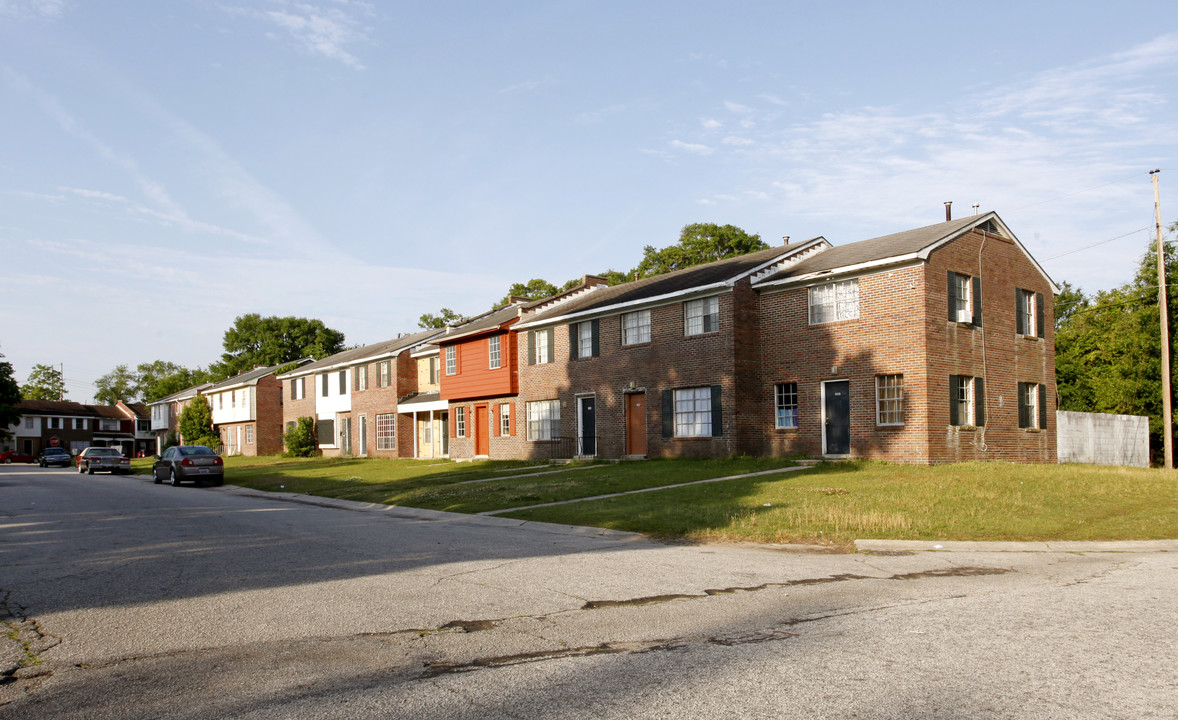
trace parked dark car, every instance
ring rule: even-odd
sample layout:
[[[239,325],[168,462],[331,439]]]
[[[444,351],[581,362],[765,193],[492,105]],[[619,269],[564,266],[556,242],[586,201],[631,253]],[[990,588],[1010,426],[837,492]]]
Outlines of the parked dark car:
[[[78,454],[77,462],[78,472],[90,474],[101,471],[106,471],[114,474],[131,472],[130,459],[123,456],[119,449],[108,447],[87,447]]]
[[[73,459],[69,452],[63,448],[59,447],[50,447],[44,449],[41,453],[38,459],[39,465],[43,468],[51,466],[56,466],[67,467],[73,464]]]
[[[166,477],[174,487],[184,481],[192,481],[196,483],[207,481],[214,485],[222,485],[224,477],[224,464],[222,458],[206,446],[192,445],[171,447],[165,450],[162,456],[156,456],[153,466],[153,479],[156,484],[161,484]]]

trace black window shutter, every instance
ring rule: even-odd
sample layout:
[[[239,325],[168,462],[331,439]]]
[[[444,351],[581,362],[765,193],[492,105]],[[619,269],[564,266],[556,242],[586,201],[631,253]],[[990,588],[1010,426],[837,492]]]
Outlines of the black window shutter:
[[[1035,292],[1036,318],[1036,336],[1040,338],[1045,338],[1044,323],[1044,297],[1042,293]]]
[[[1026,331],[1023,312],[1024,291],[1020,289],[1016,289],[1016,311],[1015,315],[1016,319],[1016,334],[1025,335]]]
[[[550,363],[554,362],[554,328],[549,328],[545,331],[547,334],[547,353],[546,362]]]
[[[978,377],[974,379],[975,386],[974,387],[975,421],[974,425],[980,427],[986,425],[985,410],[985,397],[984,378]]]
[[[1031,426],[1031,421],[1029,416],[1030,410],[1026,403],[1026,383],[1020,382],[1017,384],[1018,424],[1018,428],[1026,428]]]
[[[662,390],[662,434],[664,438],[670,438],[673,436],[674,424],[674,417],[673,394],[673,390]]]
[[[569,353],[570,359],[574,360],[578,358],[579,348],[579,324],[573,323],[568,325],[569,339]]]
[[[723,435],[722,418],[721,386],[715,385],[711,387],[711,428],[713,437],[719,437]]]
[[[956,321],[956,274],[952,271],[948,271],[948,320],[952,321]]]
[[[982,304],[981,281],[980,277],[974,277],[972,280],[972,300],[973,316],[972,321],[973,325],[981,327],[982,323]]]
[[[950,395],[950,402],[949,406],[950,414],[950,426],[956,426],[961,424],[958,409],[958,403],[960,383],[960,377],[956,375],[950,375],[949,379]]]
[[[599,338],[599,319],[595,319],[591,321],[591,356],[596,357],[600,355]]]
[[[1038,407],[1039,423],[1038,427],[1041,429],[1047,429],[1047,403],[1046,388],[1045,384],[1038,384]]]
[[[528,365],[535,365],[535,330],[530,330],[527,335]]]

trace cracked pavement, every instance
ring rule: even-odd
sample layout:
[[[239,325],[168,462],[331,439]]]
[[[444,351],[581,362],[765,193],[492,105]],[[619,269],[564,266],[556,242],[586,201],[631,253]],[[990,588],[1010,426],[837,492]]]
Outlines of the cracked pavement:
[[[1178,651],[1172,638],[1178,543],[1047,552],[996,546],[933,552],[897,544],[845,556],[738,545],[665,545],[627,534],[256,494],[231,488],[171,488],[133,477],[82,478],[62,472],[0,469],[0,487],[9,501],[0,511],[0,598],[21,652],[2,654],[33,669],[0,682],[0,718],[411,717],[415,718],[676,717],[688,714],[754,717],[1173,717]]]

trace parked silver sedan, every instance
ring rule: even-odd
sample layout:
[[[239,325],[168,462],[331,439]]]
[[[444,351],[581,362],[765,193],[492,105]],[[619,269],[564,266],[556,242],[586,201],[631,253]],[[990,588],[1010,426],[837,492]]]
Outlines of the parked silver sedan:
[[[191,481],[198,483],[207,481],[214,485],[222,485],[224,477],[224,464],[222,458],[206,446],[199,445],[175,446],[166,449],[161,456],[156,456],[153,466],[153,480],[157,485],[168,479],[173,486],[178,486],[183,481]]]
[[[87,447],[80,452],[77,458],[77,467],[79,473],[93,474],[100,471],[114,474],[131,472],[130,459],[124,456],[119,449],[111,447]]]

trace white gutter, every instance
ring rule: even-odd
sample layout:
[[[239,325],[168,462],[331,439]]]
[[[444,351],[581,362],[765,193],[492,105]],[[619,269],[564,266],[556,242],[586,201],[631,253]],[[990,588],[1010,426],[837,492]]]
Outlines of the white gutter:
[[[615,314],[621,310],[666,304],[690,296],[717,295],[730,290],[734,281],[722,281],[720,282],[667,294],[616,304],[543,320],[517,324],[511,329],[518,330],[545,326],[551,324],[562,324],[571,320],[587,318],[593,316],[603,316]]]

